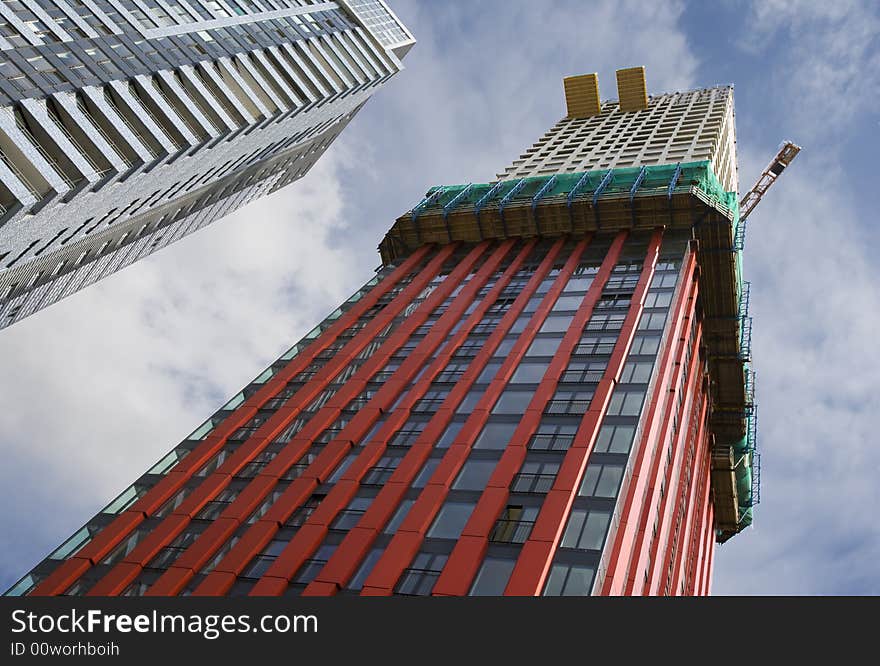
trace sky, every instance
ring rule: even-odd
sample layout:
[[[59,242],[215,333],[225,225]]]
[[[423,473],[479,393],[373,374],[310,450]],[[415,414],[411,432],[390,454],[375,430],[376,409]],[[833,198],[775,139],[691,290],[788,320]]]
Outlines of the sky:
[[[380,260],[375,248],[396,217],[413,206],[431,185],[488,181],[565,114],[562,77],[598,71],[603,98],[615,98],[614,70],[644,64],[650,93],[734,83],[735,87],[740,188],[750,187],[784,138],[797,142],[804,151],[750,218],[743,266],[752,285],[753,357],[758,379],[762,491],[753,526],[717,549],[712,593],[727,595],[789,595],[880,594],[880,523],[873,514],[880,503],[880,459],[874,451],[880,411],[880,283],[873,158],[880,148],[880,6],[874,0],[666,2],[615,0],[390,0],[390,4],[419,41],[405,60],[407,69],[376,94],[306,177],[0,333],[0,590],[5,590],[371,277]]]

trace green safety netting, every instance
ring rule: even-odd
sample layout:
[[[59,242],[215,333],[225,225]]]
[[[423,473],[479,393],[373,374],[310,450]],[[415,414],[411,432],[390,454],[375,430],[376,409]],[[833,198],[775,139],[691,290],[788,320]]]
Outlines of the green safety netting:
[[[632,193],[637,180],[641,178],[635,193],[639,195],[667,193],[677,170],[681,169],[671,191],[678,193],[695,187],[730,216],[734,240],[739,238],[739,207],[737,193],[726,190],[713,171],[709,160],[686,163],[612,169],[603,169],[577,173],[531,177],[497,182],[435,187],[428,191],[424,200],[412,212],[417,215],[430,210],[462,211],[470,209],[475,211],[490,206],[498,206],[503,202],[507,206],[534,202],[536,195],[541,202],[556,197],[568,197],[574,190],[577,198],[592,197],[601,186],[601,196],[609,196]],[[757,499],[754,485],[755,442],[754,413],[747,417],[747,436],[734,443],[735,475],[739,501],[740,525],[744,527],[752,524],[752,508]],[[736,270],[739,292],[742,290],[741,239],[736,245]]]

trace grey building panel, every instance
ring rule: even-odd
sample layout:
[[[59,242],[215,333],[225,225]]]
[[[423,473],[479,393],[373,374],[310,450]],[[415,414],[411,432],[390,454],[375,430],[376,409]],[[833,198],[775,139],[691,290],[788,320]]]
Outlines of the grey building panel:
[[[319,96],[323,98],[330,98],[331,92],[325,87],[325,83],[321,81],[311,67],[302,59],[301,54],[293,45],[285,43],[280,45],[278,48],[286,53],[297,67],[303,72],[308,80],[317,90]]]
[[[167,98],[158,88],[150,77],[139,75],[132,79],[139,93],[152,104],[154,109],[181,135],[187,147],[195,147],[201,143],[187,122],[175,111]]]
[[[23,176],[34,186],[40,188],[40,179],[45,183],[44,187],[52,193],[47,195],[49,199],[56,194],[64,194],[70,189],[32,142],[18,126],[12,114],[7,108],[0,113],[0,132],[6,135],[8,143],[4,151],[11,157],[10,153],[16,151],[21,154],[31,168],[30,172],[22,171]]]
[[[49,16],[36,0],[18,0],[25,6],[33,12],[34,16],[41,20],[48,28],[52,32],[62,41],[72,41],[72,37],[53,19]]]
[[[54,0],[54,5],[68,17],[80,30],[84,32],[87,37],[94,38],[98,38],[98,33],[85,21],[80,16],[65,0]]]
[[[228,115],[222,103],[218,101],[206,87],[202,81],[201,77],[196,74],[194,68],[189,65],[182,65],[179,71],[199,97],[200,104],[207,104],[218,116],[229,131],[235,131],[239,129],[239,125]]]
[[[216,127],[214,123],[203,114],[201,110],[194,102],[172,74],[163,70],[159,70],[156,74],[167,86],[174,97],[193,117],[199,128],[208,134],[210,137],[215,138],[221,135],[221,131]]]
[[[68,137],[49,116],[45,100],[24,99],[21,103],[21,108],[35,120],[63,153],[66,159],[74,165],[80,176],[90,183],[94,183],[101,179],[99,175],[81,152],[71,141]]]
[[[10,25],[14,27],[23,38],[33,46],[42,45],[42,40],[37,37],[18,17],[14,11],[4,2],[0,2],[0,14]]]
[[[402,68],[393,50],[400,44],[388,35],[402,35],[385,3],[359,3],[366,20],[345,2],[197,2],[181,0],[27,0],[18,4],[0,3],[0,15],[21,35],[0,42],[7,65],[0,84],[0,266],[0,328],[162,248],[238,208],[303,176],[376,89]],[[42,32],[30,30],[25,23],[39,19]]]
[[[166,132],[159,125],[157,120],[131,92],[129,86],[129,82],[113,81],[108,84],[115,92],[126,106],[125,111],[132,113],[146,129],[154,141],[158,142],[169,157],[179,150]]]

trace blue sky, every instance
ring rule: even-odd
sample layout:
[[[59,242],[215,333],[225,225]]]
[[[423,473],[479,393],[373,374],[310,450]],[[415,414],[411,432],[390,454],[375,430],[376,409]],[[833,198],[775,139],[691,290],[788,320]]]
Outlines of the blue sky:
[[[872,159],[880,149],[880,7],[871,0],[714,2],[392,0],[391,5],[420,41],[406,59],[407,69],[374,97],[307,178],[0,333],[0,535],[0,587],[4,590],[364,282],[379,262],[375,247],[393,221],[434,184],[489,180],[563,115],[562,77],[597,71],[604,97],[614,97],[614,69],[644,64],[651,93],[730,83],[736,86],[739,175],[743,187],[749,187],[784,138],[797,141],[805,150],[750,219],[744,270],[752,283],[753,347],[760,407],[759,445],[763,452],[763,488],[754,526],[716,551],[715,594],[880,594],[880,523],[873,514],[880,501],[880,463],[874,451],[880,406],[880,346],[876,344],[880,305]]]

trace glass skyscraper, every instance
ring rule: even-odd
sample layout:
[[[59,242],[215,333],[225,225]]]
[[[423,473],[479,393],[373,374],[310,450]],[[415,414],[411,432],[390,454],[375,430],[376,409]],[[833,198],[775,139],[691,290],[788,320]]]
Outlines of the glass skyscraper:
[[[240,207],[303,176],[378,88],[403,67],[400,60],[415,41],[383,1],[253,0],[24,0],[0,3],[0,309],[0,329],[172,243]]]
[[[14,586],[8,594],[127,595],[533,595],[709,594],[714,548],[749,525],[758,495],[746,283],[741,280],[732,89],[721,87],[651,97],[633,94],[624,70],[618,102],[599,103],[594,76],[565,80],[569,113],[493,183],[432,187],[423,200],[395,222],[380,245],[383,267],[364,286]]]

